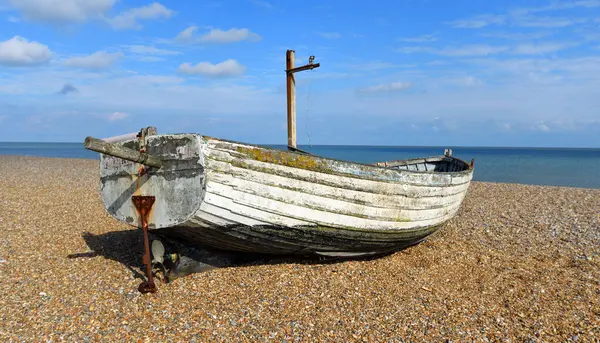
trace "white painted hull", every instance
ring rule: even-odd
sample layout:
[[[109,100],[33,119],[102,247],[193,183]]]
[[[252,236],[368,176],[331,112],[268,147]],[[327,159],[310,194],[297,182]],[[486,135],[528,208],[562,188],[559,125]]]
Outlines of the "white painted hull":
[[[393,169],[334,160],[296,153],[263,148],[196,135],[161,135],[149,137],[148,152],[174,160],[171,174],[150,171],[142,183],[134,174],[140,166],[130,162],[101,171],[105,204],[110,213],[117,218],[134,225],[140,222],[131,201],[123,201],[117,209],[115,199],[126,199],[128,195],[153,195],[157,198],[155,214],[150,220],[150,226],[159,235],[179,237],[191,242],[210,245],[222,249],[270,253],[288,253],[338,255],[370,254],[397,249],[420,241],[456,214],[465,196],[472,177],[473,169],[462,161],[448,157],[436,157],[416,163],[409,163]],[[179,177],[175,160],[188,158],[184,169],[189,177]],[[172,147],[171,154],[165,152],[164,144],[170,138],[178,138],[180,147]],[[407,170],[400,169],[433,169],[437,165],[456,170],[443,172]],[[111,164],[107,161],[116,158],[103,155],[101,166]],[[171,203],[181,201],[183,208],[178,208]],[[196,167],[199,173],[191,172]],[[139,184],[132,188],[133,181]]]

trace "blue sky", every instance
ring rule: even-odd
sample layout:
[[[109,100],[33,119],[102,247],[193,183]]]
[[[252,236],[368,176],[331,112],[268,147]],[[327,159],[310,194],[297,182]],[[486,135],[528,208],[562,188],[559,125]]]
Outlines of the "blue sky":
[[[298,66],[314,55],[321,68],[297,74],[298,143],[303,144],[520,146],[555,146],[600,147],[600,0],[550,1],[494,1],[474,0],[438,1],[416,0],[376,1],[278,1],[272,0],[200,1],[64,0],[0,0],[0,141],[82,141],[86,136],[105,137],[134,131],[152,124],[162,133],[192,132],[253,143],[286,143],[285,49],[295,49]]]

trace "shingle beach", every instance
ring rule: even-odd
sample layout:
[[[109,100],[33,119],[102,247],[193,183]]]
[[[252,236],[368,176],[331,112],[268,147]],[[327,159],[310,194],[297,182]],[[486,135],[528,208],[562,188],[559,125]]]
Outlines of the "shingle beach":
[[[142,279],[142,232],[108,216],[100,199],[98,160],[0,156],[0,342],[367,342],[600,342],[600,190],[473,182],[458,215],[425,242],[393,254],[374,259],[324,263],[298,258],[280,258],[228,266],[182,277],[169,284],[158,283],[159,293],[142,295],[136,289]]]

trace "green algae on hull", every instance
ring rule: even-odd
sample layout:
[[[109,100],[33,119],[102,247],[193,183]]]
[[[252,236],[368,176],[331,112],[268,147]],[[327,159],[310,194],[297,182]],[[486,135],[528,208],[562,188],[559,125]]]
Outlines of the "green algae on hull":
[[[251,159],[262,162],[278,164],[281,165],[296,168],[321,172],[328,173],[334,173],[326,162],[321,161],[316,157],[308,155],[294,154],[283,151],[270,150],[266,150],[259,148],[252,148],[239,146],[236,147],[236,151]]]

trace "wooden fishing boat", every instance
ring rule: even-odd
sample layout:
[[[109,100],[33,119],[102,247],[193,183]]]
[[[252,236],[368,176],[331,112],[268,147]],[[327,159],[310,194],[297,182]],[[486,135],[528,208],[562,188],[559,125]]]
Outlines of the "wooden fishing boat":
[[[138,133],[103,140],[87,137],[85,147],[101,153],[100,176],[102,200],[108,212],[118,220],[144,229],[147,268],[150,257],[147,229],[163,237],[174,237],[191,244],[206,245],[225,250],[278,254],[309,254],[350,257],[388,252],[420,242],[456,214],[467,192],[473,173],[473,165],[452,156],[451,151],[446,151],[444,155],[400,161],[382,162],[370,165],[316,156],[298,150],[295,144],[295,112],[288,106],[289,151],[214,138],[198,134],[157,134],[154,128],[146,128]],[[288,71],[290,67],[288,50]]]
[[[473,170],[469,164],[452,156],[441,156],[368,165],[239,143],[193,134],[146,136],[146,152],[162,161],[162,168],[145,167],[140,164],[103,154],[100,164],[101,195],[107,211],[119,220],[138,227],[140,214],[131,199],[135,195],[154,196],[155,200],[148,219],[149,229],[160,235],[180,238],[188,242],[209,245],[220,249],[278,254],[312,254],[348,256],[379,253],[400,248],[420,241],[456,214],[468,189]],[[119,143],[125,148],[139,150],[137,139]]]

